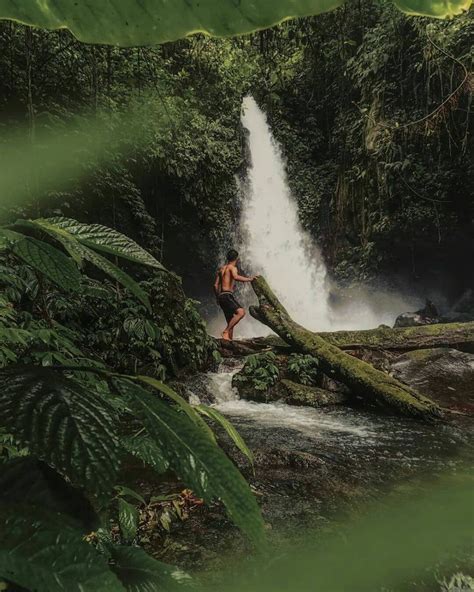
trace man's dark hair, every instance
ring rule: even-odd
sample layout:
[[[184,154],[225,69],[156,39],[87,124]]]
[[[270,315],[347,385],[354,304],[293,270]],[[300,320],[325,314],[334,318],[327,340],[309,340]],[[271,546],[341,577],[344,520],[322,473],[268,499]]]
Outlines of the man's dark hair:
[[[234,249],[230,249],[227,253],[227,262],[235,261],[238,257],[238,252]]]

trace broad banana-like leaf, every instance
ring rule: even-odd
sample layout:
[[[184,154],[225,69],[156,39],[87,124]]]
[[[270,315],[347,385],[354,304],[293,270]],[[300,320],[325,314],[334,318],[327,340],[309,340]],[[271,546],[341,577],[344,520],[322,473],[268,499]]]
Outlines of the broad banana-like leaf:
[[[72,259],[54,247],[42,241],[29,237],[25,237],[13,244],[12,252],[18,257],[45,276],[55,284],[66,291],[78,291],[80,287],[80,273],[76,265]]]
[[[243,34],[266,28],[291,18],[314,15],[331,10],[343,4],[343,0],[151,0],[110,0],[106,2],[95,0],[37,0],[0,0],[0,18],[13,20],[47,29],[68,28],[79,40],[90,43],[102,43],[121,46],[152,45],[174,40],[199,32],[218,37]],[[442,17],[453,16],[469,8],[472,0],[396,0],[397,6],[404,11],[414,14]]]
[[[175,472],[198,496],[208,501],[214,498],[220,498],[233,520],[249,537],[258,549],[263,550],[265,543],[263,523],[259,508],[247,482],[224,453],[186,414],[178,412],[170,406],[132,381],[116,377],[114,383],[119,392],[125,397],[127,404],[136,416],[140,418],[149,435],[155,440]]]
[[[98,553],[94,547],[83,540],[81,531],[70,527],[61,519],[61,515],[36,511],[29,514],[23,509],[11,508],[0,506],[0,580],[5,579],[29,590],[40,592],[126,592],[124,588],[115,574],[109,569],[106,559]]]
[[[116,417],[113,409],[102,397],[50,368],[35,366],[9,367],[0,371],[0,423],[23,444],[27,445],[31,453],[41,459],[80,486],[106,496],[112,490],[119,465],[119,445],[116,433]]]

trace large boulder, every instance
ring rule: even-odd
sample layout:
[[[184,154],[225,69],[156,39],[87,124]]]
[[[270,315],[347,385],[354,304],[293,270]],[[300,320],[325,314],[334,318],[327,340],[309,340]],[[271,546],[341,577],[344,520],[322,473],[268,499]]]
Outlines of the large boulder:
[[[441,406],[474,414],[474,354],[463,352],[448,348],[438,348],[412,351],[405,354],[392,364],[392,372],[396,378],[436,401]]]
[[[414,312],[408,312],[400,314],[396,319],[394,327],[408,327],[425,325],[439,323],[440,321],[439,314],[435,305],[427,298],[425,302],[425,307]]]

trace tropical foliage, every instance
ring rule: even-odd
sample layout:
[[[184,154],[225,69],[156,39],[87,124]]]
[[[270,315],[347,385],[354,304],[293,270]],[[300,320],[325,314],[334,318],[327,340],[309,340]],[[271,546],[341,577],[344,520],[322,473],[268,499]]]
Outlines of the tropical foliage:
[[[202,416],[222,424],[241,450],[252,456],[236,430],[217,413],[203,406],[197,411],[177,393],[154,377],[118,374],[94,352],[102,338],[100,328],[81,343],[80,316],[66,328],[54,318],[71,319],[68,299],[72,298],[75,309],[84,297],[90,303],[105,297],[108,310],[115,292],[84,277],[79,266],[88,261],[128,289],[142,304],[124,298],[115,307],[116,315],[107,315],[109,331],[123,330],[138,339],[140,351],[154,351],[159,365],[156,374],[165,374],[174,355],[151,349],[161,339],[162,331],[153,321],[153,279],[144,288],[105,257],[95,258],[97,250],[148,266],[156,273],[169,275],[154,258],[128,238],[103,226],[79,224],[75,220],[58,219],[19,220],[14,226],[53,239],[60,247],[26,234],[4,229],[3,268],[4,297],[1,330],[0,408],[2,437],[0,504],[0,576],[18,586],[41,591],[67,590],[144,590],[160,581],[165,590],[180,582],[181,574],[134,547],[117,546],[107,533],[106,517],[116,507],[123,545],[133,543],[138,528],[138,510],[133,502],[146,503],[138,493],[117,484],[122,459],[132,453],[160,473],[170,469],[200,497],[208,501],[217,498],[225,505],[232,519],[246,532],[258,549],[263,547],[263,528],[258,506],[245,480],[218,446],[214,435]],[[199,332],[185,350],[177,354],[180,362],[198,345]],[[109,360],[120,366],[123,360],[112,355]],[[202,362],[203,349],[195,353]],[[79,346],[89,347],[85,356]],[[89,542],[82,539],[88,533]]]

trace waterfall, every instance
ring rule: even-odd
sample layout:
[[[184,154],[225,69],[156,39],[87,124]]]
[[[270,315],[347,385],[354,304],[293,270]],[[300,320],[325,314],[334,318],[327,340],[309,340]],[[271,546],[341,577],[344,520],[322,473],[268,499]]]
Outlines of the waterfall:
[[[347,291],[336,299],[330,298],[331,288],[325,264],[320,250],[299,222],[297,203],[289,188],[282,149],[273,136],[265,114],[250,95],[243,100],[241,122],[247,133],[249,164],[245,179],[240,183],[241,195],[241,214],[236,241],[243,271],[248,275],[263,274],[292,317],[308,329],[320,331],[346,329],[363,329],[376,327],[381,323],[391,325],[400,312],[412,310],[420,301],[403,297],[397,294],[360,288],[356,290]],[[236,337],[250,337],[269,333],[268,329],[248,315],[236,328]],[[238,287],[237,297],[246,308],[255,300],[252,289],[246,284]],[[223,316],[219,315],[210,322],[210,331],[218,336],[224,327]]]
[[[247,176],[242,188],[243,198],[240,225],[241,241],[240,248],[242,264],[254,273],[262,273],[295,320],[310,329],[326,330],[330,328],[329,292],[326,269],[320,252],[299,222],[297,204],[289,189],[281,148],[273,136],[264,113],[253,98],[249,96],[244,99],[242,111],[242,123],[248,134],[248,145],[250,160]]]

